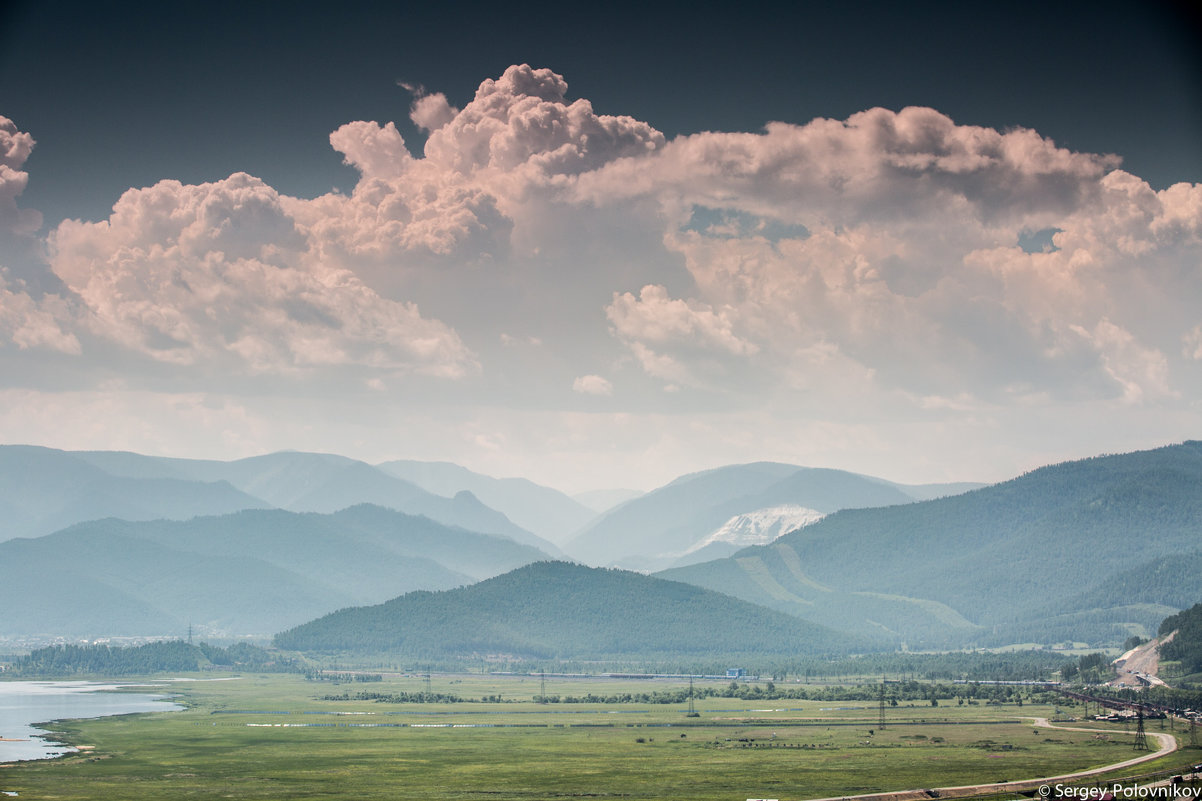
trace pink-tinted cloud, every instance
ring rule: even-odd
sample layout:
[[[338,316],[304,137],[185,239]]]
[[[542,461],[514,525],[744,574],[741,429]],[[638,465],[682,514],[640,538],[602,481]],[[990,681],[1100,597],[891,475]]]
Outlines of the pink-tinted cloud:
[[[450,327],[422,317],[414,305],[382,299],[347,271],[326,267],[311,250],[309,240],[286,209],[284,199],[261,181],[242,173],[221,181],[195,186],[167,180],[143,190],[130,190],[118,201],[109,220],[98,223],[64,221],[53,237],[52,267],[89,307],[93,332],[158,361],[180,365],[212,365],[247,373],[293,373],[313,368],[350,365],[392,371],[459,376],[475,369],[475,359]]]
[[[573,384],[573,391],[580,394],[603,396],[609,396],[613,394],[613,384],[607,379],[599,375],[591,374],[575,378]]]
[[[427,136],[423,151],[414,151],[391,121],[351,121],[331,133],[330,144],[360,175],[352,193],[290,198],[246,174],[195,187],[170,180],[125,194],[102,223],[64,222],[50,239],[52,266],[79,300],[36,302],[13,282],[0,288],[0,334],[12,347],[87,353],[97,343],[163,375],[339,377],[350,374],[384,404],[399,375],[473,376],[465,395],[460,406],[469,441],[509,459],[522,442],[572,441],[571,454],[604,452],[608,434],[577,419],[562,431],[544,431],[548,405],[660,409],[654,424],[630,411],[630,428],[678,450],[699,437],[686,419],[671,430],[672,416],[720,406],[702,435],[720,431],[726,452],[760,459],[785,427],[810,441],[830,441],[828,452],[925,441],[922,424],[957,419],[957,436],[1039,416],[1052,429],[1068,420],[1197,418],[1188,399],[1202,395],[1202,187],[1184,183],[1159,192],[1119,168],[1114,156],[1070,152],[1034,131],[963,126],[931,108],[873,109],[839,120],[769,124],[759,133],[702,133],[668,140],[644,121],[598,113],[586,99],[569,99],[563,76],[522,64],[484,82],[462,110],[416,86],[408,114]],[[5,127],[9,192],[16,199],[31,138]]]
[[[1129,401],[1173,396],[1174,370],[1163,361],[1197,322],[1188,309],[1202,307],[1200,280],[1182,265],[1198,262],[1201,188],[1182,184],[1159,193],[1119,169],[1114,157],[1072,153],[1029,130],[1000,131],[957,124],[932,109],[909,108],[896,113],[877,108],[840,121],[818,120],[803,126],[770,123],[762,134],[706,133],[678,138],[647,157],[619,159],[578,179],[575,196],[599,208],[651,197],[661,205],[667,250],[681,254],[696,285],[696,295],[676,302],[724,309],[723,317],[764,354],[763,368],[801,369],[795,356],[825,345],[858,362],[884,387],[951,395],[966,390],[997,399],[1032,383],[1063,396],[1097,393],[1100,386]],[[1023,237],[1040,230],[1057,230],[1050,253],[1026,252]],[[1125,332],[1119,360],[1116,337],[1080,334],[1112,330]],[[1149,307],[1169,312],[1151,326]],[[642,337],[643,347],[654,352],[651,338]],[[646,361],[649,373],[663,367]],[[677,355],[673,369],[686,369]]]
[[[36,143],[29,133],[20,131],[14,122],[6,117],[0,115],[0,236],[6,233],[24,236],[31,234],[41,226],[42,220],[40,213],[34,210],[18,208],[17,199],[25,190],[29,175],[21,169]]]

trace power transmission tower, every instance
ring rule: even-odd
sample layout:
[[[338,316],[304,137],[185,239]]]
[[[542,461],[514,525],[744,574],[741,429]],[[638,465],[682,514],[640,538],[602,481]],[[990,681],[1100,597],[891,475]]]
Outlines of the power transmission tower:
[[[695,711],[694,704],[694,681],[692,676],[690,676],[689,695],[688,697],[689,701],[688,710],[685,717],[699,717],[699,713]]]
[[[1137,727],[1134,744],[1134,749],[1140,751],[1144,751],[1148,750],[1148,746],[1145,733],[1144,716],[1141,708],[1137,713]]]
[[[883,675],[879,695],[879,718],[878,729],[882,731],[886,729],[885,709],[886,711],[885,686],[885,678]]]
[[[1197,729],[1197,723],[1191,720],[1190,725],[1190,743],[1191,747],[1198,748]]]
[[[545,682],[545,671],[540,671],[540,698],[539,703],[543,704],[547,703],[546,697]]]

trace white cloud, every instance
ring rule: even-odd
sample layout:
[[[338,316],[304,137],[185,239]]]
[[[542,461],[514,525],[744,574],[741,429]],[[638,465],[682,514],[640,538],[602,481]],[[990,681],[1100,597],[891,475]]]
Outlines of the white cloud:
[[[606,313],[616,332],[623,339],[661,344],[676,343],[695,343],[704,347],[710,346],[735,355],[753,353],[757,350],[756,346],[741,339],[733,333],[731,323],[725,310],[716,312],[709,305],[670,298],[663,286],[649,285],[643,287],[637,300],[631,293],[614,293],[613,302],[606,308]]]
[[[1197,361],[1202,360],[1202,323],[1192,329],[1183,336],[1183,355],[1190,359]]]
[[[1163,354],[1156,350],[1140,346],[1130,332],[1104,318],[1090,331],[1077,327],[1073,328],[1099,352],[1104,371],[1122,388],[1122,397],[1125,402],[1134,403],[1175,394],[1169,384],[1167,359]]]
[[[13,291],[0,274],[0,347],[9,342],[21,350],[44,349],[77,355],[82,352],[81,343],[73,332],[75,313],[64,299],[57,295],[43,295],[38,301],[24,291]]]
[[[475,370],[475,358],[452,329],[437,321],[424,319],[414,305],[381,298],[347,271],[323,265],[275,190],[249,175],[237,174],[220,182],[191,186],[168,180],[143,190],[130,190],[118,201],[109,220],[98,223],[64,221],[52,239],[52,268],[89,307],[93,332],[155,360],[177,365],[219,367],[237,372],[283,374],[323,367],[352,366],[455,377]]]
[[[772,373],[813,373],[798,357],[824,342],[872,376],[879,390],[894,388],[921,396],[960,397],[964,392],[1000,399],[1024,381],[1063,399],[1105,394],[1118,381],[1127,398],[1169,398],[1174,366],[1156,355],[1176,351],[1202,300],[1202,282],[1184,266],[1201,262],[1202,187],[1181,184],[1159,193],[1118,169],[1115,157],[1073,153],[1030,130],[999,131],[957,124],[932,109],[908,108],[896,113],[876,108],[841,121],[819,120],[800,126],[772,123],[762,134],[706,133],[677,138],[647,158],[618,160],[579,179],[575,196],[600,207],[654,197],[665,221],[664,246],[681,256],[698,289],[687,305],[721,310],[721,318],[749,349],[762,352],[759,390]],[[620,338],[644,343],[640,359],[661,373],[687,374],[698,353],[670,352],[654,342],[674,325],[673,308],[661,302],[656,314],[632,316],[633,296],[606,308]],[[1027,253],[1020,245],[1029,231],[1057,230],[1051,252]],[[1106,329],[1103,320],[1121,328],[1130,339],[1117,356],[1117,340],[1099,350],[1095,334]],[[1079,330],[1092,332],[1083,349]],[[646,318],[664,321],[657,330]]]
[[[22,351],[55,351],[68,354],[79,354],[83,350],[79,338],[72,332],[76,311],[71,299],[46,290],[45,269],[36,262],[40,244],[33,236],[43,222],[38,211],[19,207],[17,200],[27,187],[29,175],[22,169],[36,142],[29,133],[20,131],[12,120],[0,115],[0,347],[11,345]]]
[[[576,378],[573,384],[573,391],[580,394],[604,396],[611,396],[613,393],[613,387],[611,382],[607,379],[601,376],[590,374]]]
[[[5,233],[24,236],[31,234],[41,226],[42,220],[40,213],[34,210],[18,208],[17,197],[23,193],[28,183],[28,173],[22,169],[36,142],[29,133],[20,131],[14,122],[6,117],[0,115],[0,236]]]
[[[629,447],[679,467],[698,452],[689,437],[718,436],[714,452],[738,459],[786,457],[771,444],[786,430],[818,460],[848,449],[897,455],[925,441],[1007,444],[997,431],[1036,418],[1045,435],[1072,421],[1078,443],[1124,414],[1134,429],[1163,435],[1166,420],[1199,422],[1187,399],[1202,396],[1202,274],[1202,186],[1181,184],[1159,191],[1120,169],[1114,156],[1069,152],[1036,132],[961,125],[931,108],[871,109],[841,120],[770,124],[758,133],[702,133],[670,140],[638,119],[597,113],[587,99],[569,100],[563,76],[521,64],[482,84],[461,110],[442,95],[411,86],[410,119],[427,134],[424,152],[413,156],[393,122],[351,121],[331,133],[330,143],[361,175],[352,193],[292,198],[245,174],[196,187],[169,180],[122,196],[107,221],[63,223],[50,238],[52,268],[79,297],[31,294],[16,280],[0,285],[0,337],[10,354],[36,349],[70,355],[124,349],[122,370],[135,385],[139,369],[195,378],[307,376],[333,395],[363,390],[382,401],[401,392],[400,375],[472,376],[447,390],[423,424],[490,460],[514,459],[514,448],[544,449],[564,464],[611,449],[607,425],[649,440]],[[28,231],[36,220],[16,206],[32,139],[0,117],[0,228]],[[580,405],[572,393],[612,396],[617,380],[628,420],[555,416],[546,407]],[[1052,247],[1028,253],[1031,234],[1054,232]],[[611,377],[579,374],[581,364],[607,365]],[[703,432],[686,430],[689,420],[705,420]]]
[[[413,95],[410,111],[410,118],[418,127],[428,132],[432,132],[442,127],[452,120],[459,113],[459,109],[452,107],[444,94],[437,92],[430,95],[423,86],[402,82],[399,84]]]
[[[707,372],[713,372],[719,360],[731,357],[745,357],[757,352],[759,347],[734,334],[731,309],[715,310],[706,303],[670,298],[665,287],[656,285],[643,286],[637,299],[632,293],[614,293],[612,301],[604,310],[616,336],[628,345],[645,372],[650,375],[670,381],[691,384],[698,384],[697,367],[704,366]],[[681,357],[697,363],[691,366],[682,363]]]

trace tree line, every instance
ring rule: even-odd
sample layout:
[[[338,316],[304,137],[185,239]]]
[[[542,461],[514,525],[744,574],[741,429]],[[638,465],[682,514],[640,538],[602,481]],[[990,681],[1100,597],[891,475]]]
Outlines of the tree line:
[[[8,675],[23,677],[56,677],[76,675],[92,675],[115,676],[148,674],[162,672],[191,672],[219,667],[252,670],[292,671],[296,669],[296,661],[247,643],[239,643],[226,648],[203,643],[198,645],[176,640],[147,643],[136,646],[112,646],[105,644],[68,644],[43,647],[16,659],[7,671]]]
[[[534,695],[533,702],[555,704],[686,704],[691,694],[694,699],[722,698],[752,701],[786,700],[836,702],[879,702],[882,685],[811,687],[783,687],[773,682],[751,684],[732,681],[729,685],[665,689],[644,692],[588,693],[581,695]],[[1054,691],[1039,687],[975,683],[955,684],[909,681],[884,685],[884,699],[890,706],[919,703],[935,706],[941,701],[962,704],[997,704],[1052,703],[1059,697]],[[500,695],[489,695],[476,698],[441,692],[347,692],[322,696],[321,701],[369,701],[381,703],[502,703]],[[506,700],[516,702],[526,699],[514,697]]]

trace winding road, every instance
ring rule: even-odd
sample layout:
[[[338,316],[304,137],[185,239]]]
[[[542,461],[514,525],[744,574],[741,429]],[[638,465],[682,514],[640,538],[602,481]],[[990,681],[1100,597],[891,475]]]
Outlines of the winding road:
[[[1173,753],[1178,747],[1176,738],[1172,734],[1146,732],[1147,737],[1155,739],[1159,745],[1158,749],[1139,756],[1113,764],[1067,774],[1033,779],[926,789],[906,790],[858,795],[838,796],[811,800],[816,801],[849,801],[853,799],[865,799],[871,801],[910,801],[931,799],[936,792],[940,798],[953,798],[997,792],[1015,792],[1036,789],[1041,786],[1067,783],[1123,769]],[[1053,725],[1047,718],[1033,717],[1028,719],[1037,727],[1070,731],[1099,732],[1099,729]]]

